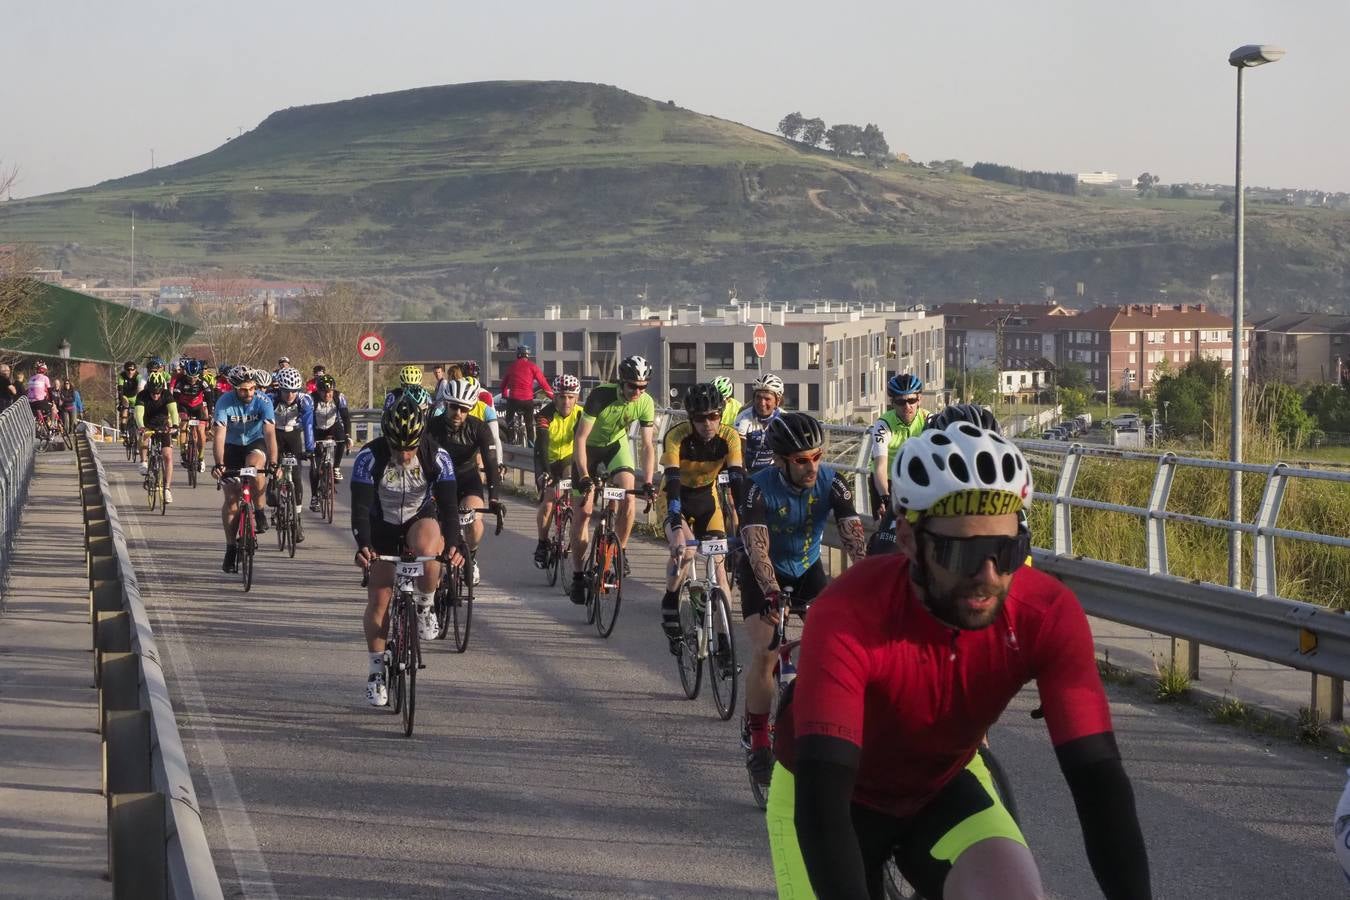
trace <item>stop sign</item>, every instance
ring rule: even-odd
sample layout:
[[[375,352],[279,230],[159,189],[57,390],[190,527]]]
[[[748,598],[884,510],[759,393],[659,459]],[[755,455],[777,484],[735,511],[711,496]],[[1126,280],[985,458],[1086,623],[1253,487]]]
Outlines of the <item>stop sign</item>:
[[[763,324],[755,324],[752,341],[754,351],[759,358],[763,358],[767,352],[768,343],[766,330]]]

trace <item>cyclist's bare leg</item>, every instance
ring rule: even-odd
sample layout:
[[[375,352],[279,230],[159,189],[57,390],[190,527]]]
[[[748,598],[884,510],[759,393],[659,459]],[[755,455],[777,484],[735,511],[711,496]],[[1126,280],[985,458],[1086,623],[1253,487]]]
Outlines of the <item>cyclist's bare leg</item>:
[[[256,449],[249,453],[245,465],[257,468],[257,474],[252,477],[253,489],[253,500],[256,510],[265,511],[267,507],[266,500],[266,493],[267,477],[264,470],[267,462],[265,451]]]
[[[475,520],[472,525],[464,526],[462,530],[465,540],[471,551],[476,551],[482,539],[484,528],[482,516],[475,516]],[[460,507],[466,509],[485,509],[487,505],[483,498],[475,493],[460,498]]]
[[[167,489],[171,488],[173,472],[173,447],[172,442],[167,442],[162,449],[162,461],[164,472],[164,487]]]
[[[549,538],[548,531],[552,518],[554,505],[552,487],[547,485],[544,489],[544,496],[538,507],[536,519],[538,532],[538,540],[545,543]]]
[[[689,568],[695,558],[695,548],[687,544],[693,539],[692,531],[685,521],[673,528],[667,523],[666,532],[670,553],[667,574],[666,591],[670,593],[677,592],[686,579]]]
[[[615,529],[620,545],[626,549],[627,543],[633,527],[636,513],[636,496],[628,495],[619,504]],[[632,472],[618,472],[610,479],[615,486],[630,490],[634,488],[636,478]]]
[[[748,714],[768,714],[771,708],[774,692],[773,669],[778,652],[767,649],[775,636],[776,625],[756,615],[744,620],[746,637],[752,650],[750,663],[745,672],[745,684],[746,694],[745,709]]]
[[[139,461],[143,464],[148,462],[147,446],[149,441],[149,437],[150,433],[148,429],[141,429],[138,435],[138,443]]]
[[[1009,900],[1038,900],[1045,896],[1038,869],[1029,849],[1016,841],[1006,838],[987,838],[972,845],[957,858],[943,884],[943,895],[946,900],[967,900],[997,896]]]
[[[582,496],[577,496],[574,500],[574,523],[572,539],[572,560],[574,573],[580,573],[584,566],[590,538],[589,529],[589,520],[592,514],[594,502],[594,491]]]
[[[379,653],[384,651],[386,640],[388,607],[391,599],[394,580],[393,564],[383,561],[374,561],[371,565],[367,589],[368,600],[363,619],[364,632],[369,653]]]
[[[236,483],[228,483],[223,487],[225,498],[221,511],[221,518],[228,545],[234,546],[236,531],[235,525],[239,510],[239,504],[241,497],[241,491]]]
[[[409,529],[405,541],[405,549],[410,554],[420,556],[440,556],[445,548],[438,521],[434,518],[425,518],[417,521]],[[417,581],[417,589],[425,594],[433,593],[439,584],[441,572],[439,562],[426,562],[424,568],[424,574]]]

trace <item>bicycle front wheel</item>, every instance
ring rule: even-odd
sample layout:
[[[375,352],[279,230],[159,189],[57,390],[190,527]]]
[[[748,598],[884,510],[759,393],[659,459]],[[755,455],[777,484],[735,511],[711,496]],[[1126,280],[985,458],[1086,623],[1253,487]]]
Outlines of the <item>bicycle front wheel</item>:
[[[253,580],[253,567],[256,544],[255,524],[253,514],[253,508],[249,503],[240,507],[241,524],[239,529],[240,537],[237,542],[237,556],[244,592],[250,592]]]
[[[403,604],[403,639],[401,643],[400,658],[402,662],[400,677],[403,695],[402,716],[403,731],[406,738],[413,734],[414,725],[416,692],[416,677],[420,654],[415,605],[410,599]]]
[[[451,621],[456,651],[462,654],[467,650],[473,605],[474,593],[472,578],[473,553],[464,564],[463,573],[460,579],[461,588],[459,602],[451,605]]]
[[[159,499],[160,511],[162,516],[167,513],[167,504],[165,500],[166,483],[165,482],[165,472],[162,466],[157,473],[157,491]]]
[[[334,469],[331,463],[326,463],[320,480],[321,500],[321,514],[328,524],[332,524],[334,517],[335,485]]]
[[[721,720],[726,721],[732,717],[736,707],[739,673],[729,604],[727,598],[720,589],[714,588],[710,594],[709,599],[712,615],[712,632],[709,636],[710,651],[708,665],[714,701]]]
[[[194,434],[189,437],[185,456],[186,460],[187,478],[190,487],[195,489],[197,487],[198,465],[198,453]]]
[[[595,621],[598,633],[603,638],[608,638],[613,632],[622,601],[623,551],[614,532],[606,533],[604,551],[600,559],[600,576],[595,595]]]
[[[699,653],[698,640],[698,616],[690,601],[687,583],[681,590],[678,600],[678,609],[682,635],[676,660],[683,689],[688,699],[695,699],[700,692],[702,676],[702,660]]]

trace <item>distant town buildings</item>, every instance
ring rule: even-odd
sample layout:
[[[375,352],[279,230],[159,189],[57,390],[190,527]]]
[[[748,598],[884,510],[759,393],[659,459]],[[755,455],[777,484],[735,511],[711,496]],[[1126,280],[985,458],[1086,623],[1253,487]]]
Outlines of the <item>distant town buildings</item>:
[[[1081,184],[1105,186],[1114,184],[1119,180],[1119,176],[1115,172],[1101,171],[1079,173],[1076,176],[1077,183]]]
[[[1254,320],[1256,362],[1254,367],[1256,378],[1298,385],[1312,383],[1345,383],[1350,380],[1350,322],[1350,316],[1306,313],[1284,313],[1259,316]]]

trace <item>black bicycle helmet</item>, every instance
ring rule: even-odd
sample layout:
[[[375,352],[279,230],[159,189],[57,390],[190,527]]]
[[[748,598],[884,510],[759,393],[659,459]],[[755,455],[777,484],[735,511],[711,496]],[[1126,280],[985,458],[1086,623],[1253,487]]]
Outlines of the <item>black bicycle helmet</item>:
[[[411,449],[418,446],[425,428],[426,417],[420,405],[412,398],[405,396],[383,412],[381,428],[384,436],[392,447],[399,449]]]
[[[824,432],[820,424],[814,417],[802,412],[788,412],[775,417],[770,423],[766,431],[765,440],[771,451],[777,456],[789,456],[793,454],[820,448],[824,443]]]
[[[686,393],[684,400],[684,407],[689,416],[702,415],[723,409],[725,401],[723,396],[716,386],[710,383],[693,384]]]
[[[642,383],[648,382],[652,373],[652,365],[643,357],[634,355],[623,358],[618,367],[618,375],[621,380]]]
[[[888,380],[886,388],[888,396],[892,398],[921,393],[924,386],[923,381],[912,374],[902,373],[893,376]]]
[[[981,428],[1001,434],[1001,429],[996,418],[990,410],[986,407],[970,403],[961,403],[948,406],[926,419],[925,430],[945,430],[947,426],[956,422],[968,422]]]

